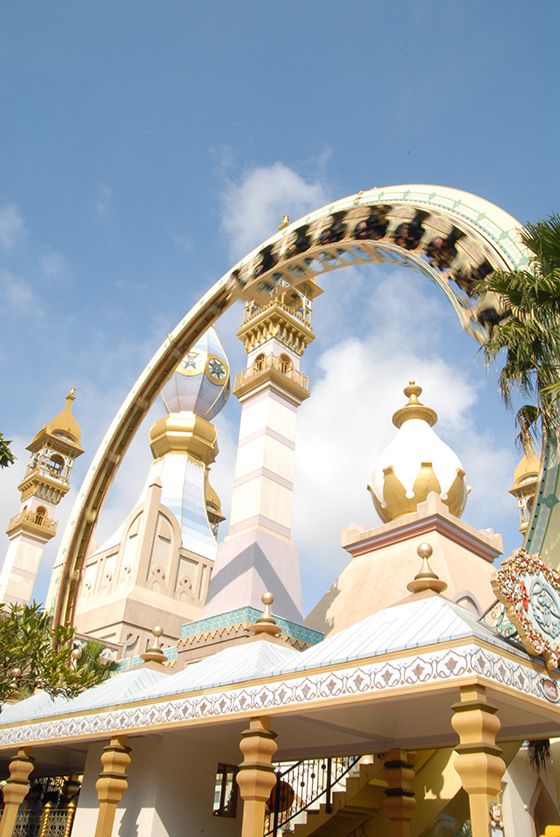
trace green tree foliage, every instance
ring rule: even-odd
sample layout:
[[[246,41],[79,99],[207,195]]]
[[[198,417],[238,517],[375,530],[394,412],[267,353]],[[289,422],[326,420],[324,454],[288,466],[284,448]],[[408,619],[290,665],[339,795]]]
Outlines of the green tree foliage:
[[[493,294],[499,298],[502,319],[492,326],[490,339],[483,349],[487,362],[496,361],[505,352],[505,361],[500,373],[499,386],[506,405],[510,408],[515,393],[530,398],[531,402],[517,411],[517,422],[521,439],[526,439],[528,433],[536,433],[541,419],[543,433],[549,434],[559,425],[560,411],[560,215],[554,214],[549,218],[526,226],[520,236],[531,254],[530,270],[497,271],[476,283],[475,290],[478,295]]]
[[[43,689],[52,696],[63,695],[71,697],[107,678],[111,672],[111,665],[103,666],[99,661],[101,650],[83,653],[77,661],[71,657],[75,630],[62,626],[51,628],[51,616],[35,604],[29,605],[9,605],[0,615],[0,704],[9,699],[27,697],[37,689]]]
[[[15,457],[12,453],[9,446],[11,444],[11,440],[5,440],[2,433],[0,433],[0,468],[4,468],[10,465],[15,461]]]

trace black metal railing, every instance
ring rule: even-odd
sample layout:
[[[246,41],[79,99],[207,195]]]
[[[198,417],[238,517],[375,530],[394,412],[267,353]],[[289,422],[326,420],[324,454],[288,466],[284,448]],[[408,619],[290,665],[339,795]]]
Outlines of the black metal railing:
[[[287,824],[314,805],[325,804],[326,813],[332,813],[332,794],[336,787],[359,762],[361,756],[348,756],[298,761],[283,769],[283,765],[277,765],[276,775],[277,781],[272,793],[270,808],[265,824],[264,837],[277,837],[281,828],[284,833]]]
[[[19,810],[11,837],[70,837],[76,810],[76,801],[72,800],[66,808],[58,808],[47,802],[42,811]],[[0,821],[4,813],[0,812]]]

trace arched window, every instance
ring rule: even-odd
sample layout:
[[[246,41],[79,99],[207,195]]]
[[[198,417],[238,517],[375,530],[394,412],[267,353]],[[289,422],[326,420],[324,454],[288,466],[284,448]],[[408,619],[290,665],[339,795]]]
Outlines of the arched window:
[[[35,512],[35,523],[38,525],[42,525],[46,515],[46,508],[42,506],[38,506]]]
[[[265,363],[265,357],[264,353],[260,353],[255,359],[254,364],[254,368],[258,371],[263,371]]]
[[[53,454],[50,458],[47,464],[48,470],[54,475],[60,475],[64,467],[64,461],[63,457],[57,454]]]
[[[281,373],[285,374],[289,373],[292,369],[292,361],[290,357],[284,353],[279,356],[280,367]]]

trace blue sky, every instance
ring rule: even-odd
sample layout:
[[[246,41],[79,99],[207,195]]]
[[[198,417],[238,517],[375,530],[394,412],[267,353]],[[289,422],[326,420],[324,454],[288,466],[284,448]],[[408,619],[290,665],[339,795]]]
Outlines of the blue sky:
[[[24,448],[39,427],[57,413],[71,384],[77,386],[75,413],[82,426],[85,453],[75,466],[75,489],[112,416],[146,362],[183,314],[233,262],[274,231],[284,211],[295,217],[328,201],[377,185],[430,182],[463,189],[493,201],[522,222],[542,218],[559,207],[559,136],[557,48],[560,8],[556,0],[536,0],[531,5],[515,0],[399,2],[212,2],[64,2],[5,3],[0,11],[1,176],[0,181],[0,367],[3,389],[0,429],[13,440],[19,463],[0,475],[0,506],[5,521],[19,509],[16,485],[27,460]],[[378,454],[393,432],[390,419],[410,375],[425,387],[425,400],[440,412],[439,434],[459,452],[474,490],[463,518],[477,526],[503,531],[507,552],[518,544],[516,505],[506,492],[518,454],[513,447],[513,424],[496,395],[495,374],[487,374],[474,342],[462,332],[444,298],[422,278],[388,268],[331,273],[314,311],[317,339],[303,360],[316,392],[301,410],[294,532],[301,547],[305,602],[308,610],[345,564],[336,533],[351,519],[372,527],[377,521],[365,488]],[[149,461],[145,434],[152,418],[140,431],[107,504],[100,538],[125,515],[139,492]],[[227,510],[238,415],[232,403],[220,417],[222,455],[213,473]],[[217,326],[234,368],[243,366],[243,352],[234,335],[242,314],[238,306]],[[50,545],[36,593],[42,599],[55,548]],[[62,522],[72,505],[69,497],[60,508]]]

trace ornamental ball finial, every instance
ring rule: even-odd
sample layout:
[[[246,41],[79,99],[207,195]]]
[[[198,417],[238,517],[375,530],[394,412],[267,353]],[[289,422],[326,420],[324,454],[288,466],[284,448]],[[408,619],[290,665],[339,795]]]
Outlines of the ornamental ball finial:
[[[417,553],[420,558],[425,559],[429,559],[433,553],[433,549],[429,543],[423,542],[417,548]]]
[[[161,637],[163,633],[163,629],[161,626],[157,625],[152,629],[153,636],[157,638]]]
[[[262,594],[261,600],[264,605],[266,605],[270,606],[274,601],[274,594],[268,591]]]

